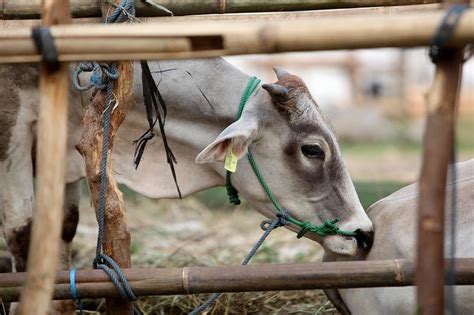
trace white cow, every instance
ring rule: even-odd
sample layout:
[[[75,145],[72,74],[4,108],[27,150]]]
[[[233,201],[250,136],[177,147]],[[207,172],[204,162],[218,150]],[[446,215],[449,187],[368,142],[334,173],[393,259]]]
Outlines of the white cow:
[[[366,257],[362,254],[351,259],[381,260],[402,258],[414,261],[416,257],[417,206],[419,197],[417,184],[412,184],[377,202],[369,208],[368,213],[376,229],[374,241],[372,248]],[[415,287],[388,287],[384,288],[373,288],[330,290],[326,292],[335,305],[340,309],[343,314],[365,315],[380,314],[389,315],[414,314],[416,310],[416,298]],[[457,192],[456,249],[456,258],[474,257],[474,160],[457,163],[457,173],[456,188]],[[474,314],[474,286],[457,286],[455,292],[458,314],[469,315]],[[448,192],[446,205],[448,210],[453,186],[452,180],[448,185]],[[326,257],[325,260],[348,260],[342,257]],[[446,254],[452,241],[447,235],[446,244]],[[446,217],[446,231],[450,228],[448,211]]]
[[[373,227],[360,203],[349,175],[344,165],[333,128],[300,78],[280,70],[276,72],[278,79],[276,83],[259,85],[249,99],[241,118],[235,122],[240,99],[250,77],[221,58],[157,62],[151,66],[168,109],[166,127],[169,143],[178,161],[176,168],[178,181],[184,196],[207,188],[225,184],[225,172],[222,161],[230,146],[240,160],[237,171],[232,177],[232,184],[258,211],[269,217],[274,217],[275,211],[246,159],[242,159],[250,145],[262,173],[276,197],[292,216],[300,220],[319,224],[329,219],[340,218],[339,228],[358,232],[357,237],[344,237],[336,235],[323,237],[308,233],[307,236],[321,243],[327,251],[344,255],[354,255],[360,247],[367,248],[373,234]],[[38,107],[37,68],[31,65],[0,65],[0,207],[4,235],[14,258],[16,270],[23,271],[25,267],[32,213],[34,208],[34,148]],[[133,168],[133,143],[147,128],[143,105],[139,67],[136,67],[134,88],[136,105],[126,119],[117,136],[113,157],[117,180],[144,195],[155,198],[175,198],[177,194],[166,160],[165,153],[159,136],[147,148],[138,171]],[[73,238],[78,220],[78,182],[84,175],[83,163],[74,146],[81,132],[80,121],[84,105],[88,104],[90,95],[72,90],[70,101],[69,143],[67,173],[67,190],[63,236],[63,268],[68,268],[68,247]]]

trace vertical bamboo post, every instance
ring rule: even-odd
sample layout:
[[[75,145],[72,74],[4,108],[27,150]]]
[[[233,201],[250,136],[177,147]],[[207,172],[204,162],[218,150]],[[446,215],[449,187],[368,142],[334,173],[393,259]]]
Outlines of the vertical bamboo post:
[[[104,253],[114,259],[121,268],[131,268],[131,256],[130,249],[131,239],[126,220],[126,211],[122,194],[114,178],[111,155],[115,134],[133,103],[133,62],[129,61],[118,62],[118,68],[120,75],[114,86],[114,93],[119,106],[112,112],[110,130],[110,137],[107,167],[107,191],[106,195],[104,241],[103,246]],[[94,206],[97,214],[98,206],[97,206],[100,178],[100,161],[103,135],[102,128],[102,113],[105,107],[105,91],[98,91],[86,112],[83,120],[84,132],[77,147],[85,160],[87,177]],[[128,301],[118,298],[107,298],[106,303],[107,314],[116,315],[129,315],[133,313],[133,305]],[[108,10],[111,12],[115,9],[103,1],[102,6],[103,17],[106,18]],[[121,1],[116,0],[117,4]]]
[[[421,314],[440,315],[444,313],[444,237],[444,214],[447,171],[451,150],[454,140],[454,132],[456,116],[456,105],[461,82],[463,57],[463,49],[452,50],[450,56],[437,62],[435,74],[431,89],[427,99],[428,108],[427,121],[424,138],[424,144],[423,163],[420,178],[420,191],[418,233],[418,251],[416,271],[416,278],[418,305]],[[446,0],[443,5],[467,2],[452,0]]]
[[[65,174],[65,168],[67,133],[67,117],[69,81],[68,63],[61,63],[59,69],[54,72],[49,72],[44,63],[40,65],[40,80],[39,84],[40,102],[38,124],[37,173],[36,209],[34,215],[31,242],[29,249],[27,268],[28,273],[27,280],[21,296],[18,314],[23,315],[35,314],[39,315],[46,314],[52,298],[52,292],[59,258],[60,238],[62,226]],[[69,1],[57,0],[42,0],[42,24],[46,26],[70,22]]]

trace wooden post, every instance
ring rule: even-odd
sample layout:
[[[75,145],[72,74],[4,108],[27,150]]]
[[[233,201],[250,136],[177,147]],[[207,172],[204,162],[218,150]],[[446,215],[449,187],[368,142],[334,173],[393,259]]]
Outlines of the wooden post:
[[[50,73],[45,64],[41,64],[39,85],[40,101],[38,124],[37,162],[36,208],[33,219],[33,225],[27,265],[28,277],[24,288],[22,292],[18,314],[22,315],[37,314],[46,314],[52,297],[53,289],[59,257],[60,240],[63,218],[63,204],[65,184],[65,165],[67,134],[68,91],[70,86],[68,64],[61,63],[58,70]],[[69,1],[55,0],[42,0],[43,25],[48,26],[55,24],[70,22],[69,9]]]
[[[133,62],[129,61],[118,62],[118,68],[120,75],[114,86],[114,92],[118,106],[113,112],[111,117],[110,134],[107,168],[107,187],[105,213],[105,224],[103,249],[105,254],[114,259],[121,268],[131,268],[131,256],[130,251],[131,237],[126,222],[126,211],[122,195],[114,178],[111,155],[115,134],[133,103]],[[100,161],[103,137],[102,126],[102,113],[105,107],[106,91],[98,91],[86,112],[83,120],[84,132],[77,147],[85,160],[87,177],[96,214],[98,210],[98,200],[100,177]],[[133,313],[133,305],[128,301],[118,298],[106,299],[106,306],[107,314],[118,315],[129,315]],[[103,4],[103,15],[105,19],[110,6]],[[111,12],[115,9],[111,7]]]
[[[420,179],[420,191],[418,233],[418,251],[416,271],[416,277],[418,306],[421,314],[440,315],[444,313],[444,279],[443,275],[444,265],[444,216],[447,170],[454,139],[454,131],[456,116],[456,105],[461,82],[463,57],[463,49],[453,50],[449,57],[442,59],[436,63],[436,70],[433,83],[429,94],[427,98],[428,114],[424,138],[424,145],[423,162]],[[445,5],[460,3],[460,1],[448,1],[444,1]]]

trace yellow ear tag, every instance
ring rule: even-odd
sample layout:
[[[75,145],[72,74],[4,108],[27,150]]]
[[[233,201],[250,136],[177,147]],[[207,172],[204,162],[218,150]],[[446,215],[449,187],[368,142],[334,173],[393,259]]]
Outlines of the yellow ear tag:
[[[227,153],[225,159],[224,167],[227,171],[234,172],[236,171],[237,165],[238,160],[236,155],[233,153],[232,148],[233,147],[229,147],[227,151]]]

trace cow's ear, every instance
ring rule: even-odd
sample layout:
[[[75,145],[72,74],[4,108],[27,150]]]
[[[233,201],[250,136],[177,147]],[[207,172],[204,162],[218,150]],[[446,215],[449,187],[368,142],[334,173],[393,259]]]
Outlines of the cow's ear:
[[[248,147],[256,138],[258,133],[258,124],[256,119],[245,119],[242,117],[222,131],[215,140],[199,153],[195,160],[196,163],[200,164],[220,161],[224,161],[229,148],[231,148],[234,155],[239,159],[243,157],[247,153]]]

